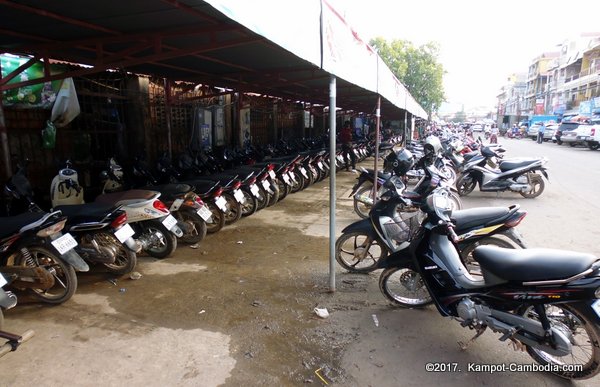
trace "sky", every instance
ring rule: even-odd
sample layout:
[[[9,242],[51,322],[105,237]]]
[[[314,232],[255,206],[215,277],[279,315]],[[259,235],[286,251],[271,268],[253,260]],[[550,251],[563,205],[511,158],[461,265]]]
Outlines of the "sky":
[[[359,35],[367,42],[372,38],[380,36],[388,40],[399,39],[411,41],[414,45],[421,45],[431,41],[439,43],[440,49],[439,61],[447,72],[444,77],[444,86],[447,102],[440,110],[450,112],[459,111],[462,105],[467,109],[479,106],[489,106],[491,111],[497,102],[496,97],[506,83],[508,76],[514,73],[526,73],[533,59],[544,52],[559,51],[557,45],[572,37],[577,37],[583,32],[600,32],[600,1],[596,0],[542,0],[420,0],[412,1],[390,0],[327,0],[340,12]]]

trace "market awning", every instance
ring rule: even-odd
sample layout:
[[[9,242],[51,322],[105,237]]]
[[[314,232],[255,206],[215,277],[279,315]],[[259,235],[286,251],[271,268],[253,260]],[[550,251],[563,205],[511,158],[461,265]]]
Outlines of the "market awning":
[[[32,0],[18,1],[0,0],[0,52],[34,56],[32,62],[51,58],[91,66],[87,68],[76,68],[65,74],[52,75],[48,69],[44,77],[36,80],[0,78],[0,89],[19,87],[37,82],[116,69],[221,87],[238,91],[260,93],[288,99],[328,105],[329,74],[338,77],[337,88],[338,106],[349,110],[373,112],[377,93],[382,96],[382,114],[389,119],[403,119],[405,110],[417,117],[427,117],[425,112],[381,61],[325,0],[306,0],[299,2],[286,2],[267,0],[244,2],[229,0],[131,0],[119,2],[82,2],[74,0]]]

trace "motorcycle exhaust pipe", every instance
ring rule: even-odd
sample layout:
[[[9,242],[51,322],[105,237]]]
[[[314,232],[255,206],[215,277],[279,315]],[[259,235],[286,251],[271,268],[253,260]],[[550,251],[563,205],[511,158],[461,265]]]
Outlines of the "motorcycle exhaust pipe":
[[[141,243],[133,238],[129,237],[124,243],[125,246],[132,251],[136,253],[140,253],[141,252],[143,247]]]

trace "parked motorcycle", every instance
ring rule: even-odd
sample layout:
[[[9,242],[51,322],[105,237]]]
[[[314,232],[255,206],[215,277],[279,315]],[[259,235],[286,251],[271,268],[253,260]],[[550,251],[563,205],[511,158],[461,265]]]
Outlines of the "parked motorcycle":
[[[478,184],[481,191],[493,192],[508,191],[517,192],[526,198],[534,198],[538,196],[543,192],[545,185],[542,175],[548,180],[548,175],[544,166],[548,161],[544,158],[539,158],[504,160],[499,152],[490,147],[483,147],[479,155],[472,157],[470,160],[466,161],[461,174],[456,182],[456,187],[460,196],[465,196],[472,192]],[[498,169],[493,169],[488,166],[490,162],[495,164],[495,160],[500,160],[497,164]]]
[[[405,196],[400,179],[394,176],[384,183],[386,191],[369,213],[369,219],[364,219],[351,224],[343,229],[341,236],[336,240],[335,251],[336,259],[341,266],[351,272],[369,272],[380,268],[381,262],[390,254],[408,246],[423,218],[423,214],[419,209],[424,200],[414,202]],[[456,230],[460,235],[458,245],[463,261],[471,273],[478,273],[478,266],[472,256],[473,249],[480,245],[493,245],[509,248],[516,246],[527,248],[521,236],[515,228],[527,214],[517,205],[507,207],[477,208],[453,211],[452,219],[456,224]]]
[[[155,258],[164,258],[170,255],[175,251],[177,244],[177,236],[182,236],[184,232],[177,226],[177,220],[171,215],[169,210],[164,203],[157,199],[162,195],[157,191],[143,190],[130,190],[128,191],[101,194],[95,199],[95,203],[116,206],[121,206],[127,215],[126,221],[134,230],[134,239],[141,244],[142,249]],[[60,170],[53,180],[51,186],[51,198],[53,206],[72,205],[79,205],[84,204],[84,190],[79,184],[77,172],[67,162],[67,167]]]
[[[396,304],[405,307],[421,307],[433,301],[440,314],[458,320],[461,326],[476,330],[476,335],[467,343],[460,343],[463,350],[488,328],[501,335],[500,341],[510,340],[515,350],[524,350],[537,362],[556,375],[569,379],[584,379],[593,377],[600,372],[600,346],[596,345],[600,339],[600,261],[595,255],[551,249],[534,249],[514,250],[491,246],[480,246],[474,250],[473,255],[481,270],[481,276],[472,276],[464,265],[455,244],[459,237],[455,234],[450,202],[445,194],[436,191],[422,206],[426,218],[408,247],[391,255],[384,261],[387,267],[380,275],[379,284],[382,293]]]

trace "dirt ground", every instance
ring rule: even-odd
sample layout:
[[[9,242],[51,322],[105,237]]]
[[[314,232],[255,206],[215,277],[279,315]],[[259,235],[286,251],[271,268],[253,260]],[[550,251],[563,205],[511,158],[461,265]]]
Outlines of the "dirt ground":
[[[62,384],[97,385],[100,380],[106,385],[239,385],[243,383],[289,385],[308,383],[323,383],[320,379],[345,383],[347,376],[340,364],[343,347],[357,338],[354,328],[337,324],[333,316],[338,311],[359,309],[365,304],[363,283],[368,276],[346,277],[338,282],[341,291],[329,293],[328,252],[329,181],[323,181],[206,238],[196,250],[181,244],[174,256],[161,261],[142,256],[137,270],[143,275],[141,279],[115,278],[99,270],[79,275],[79,288],[74,298],[65,304],[53,307],[39,304],[21,294],[19,305],[6,313],[6,329],[15,333],[34,328],[36,335],[30,342],[3,358],[0,364],[1,386],[58,385]],[[338,177],[338,230],[355,219],[348,194],[356,175],[342,171]],[[318,318],[314,311],[315,306],[327,308],[333,317],[327,319]]]
[[[197,250],[181,244],[174,256],[160,261],[141,256],[137,270],[143,275],[141,279],[115,278],[100,272],[79,275],[80,285],[75,297],[63,305],[51,307],[32,302],[23,296],[18,306],[6,313],[6,329],[15,333],[34,328],[36,336],[17,351],[0,359],[0,386],[49,386],[66,385],[89,386],[189,386],[328,385],[347,386],[504,385],[593,386],[593,382],[571,384],[546,373],[486,373],[468,372],[469,363],[532,363],[528,356],[510,349],[493,334],[486,333],[466,351],[460,351],[457,342],[468,340],[474,333],[460,327],[457,322],[442,318],[433,307],[417,310],[399,309],[389,305],[378,289],[378,272],[365,275],[347,274],[336,265],[336,291],[330,293],[328,252],[329,182],[323,181],[206,238]],[[341,171],[337,176],[336,232],[357,219],[348,196],[356,175]],[[456,364],[455,372],[425,373],[425,364],[435,361]],[[314,307],[327,308],[330,316],[324,320],[315,314]]]

